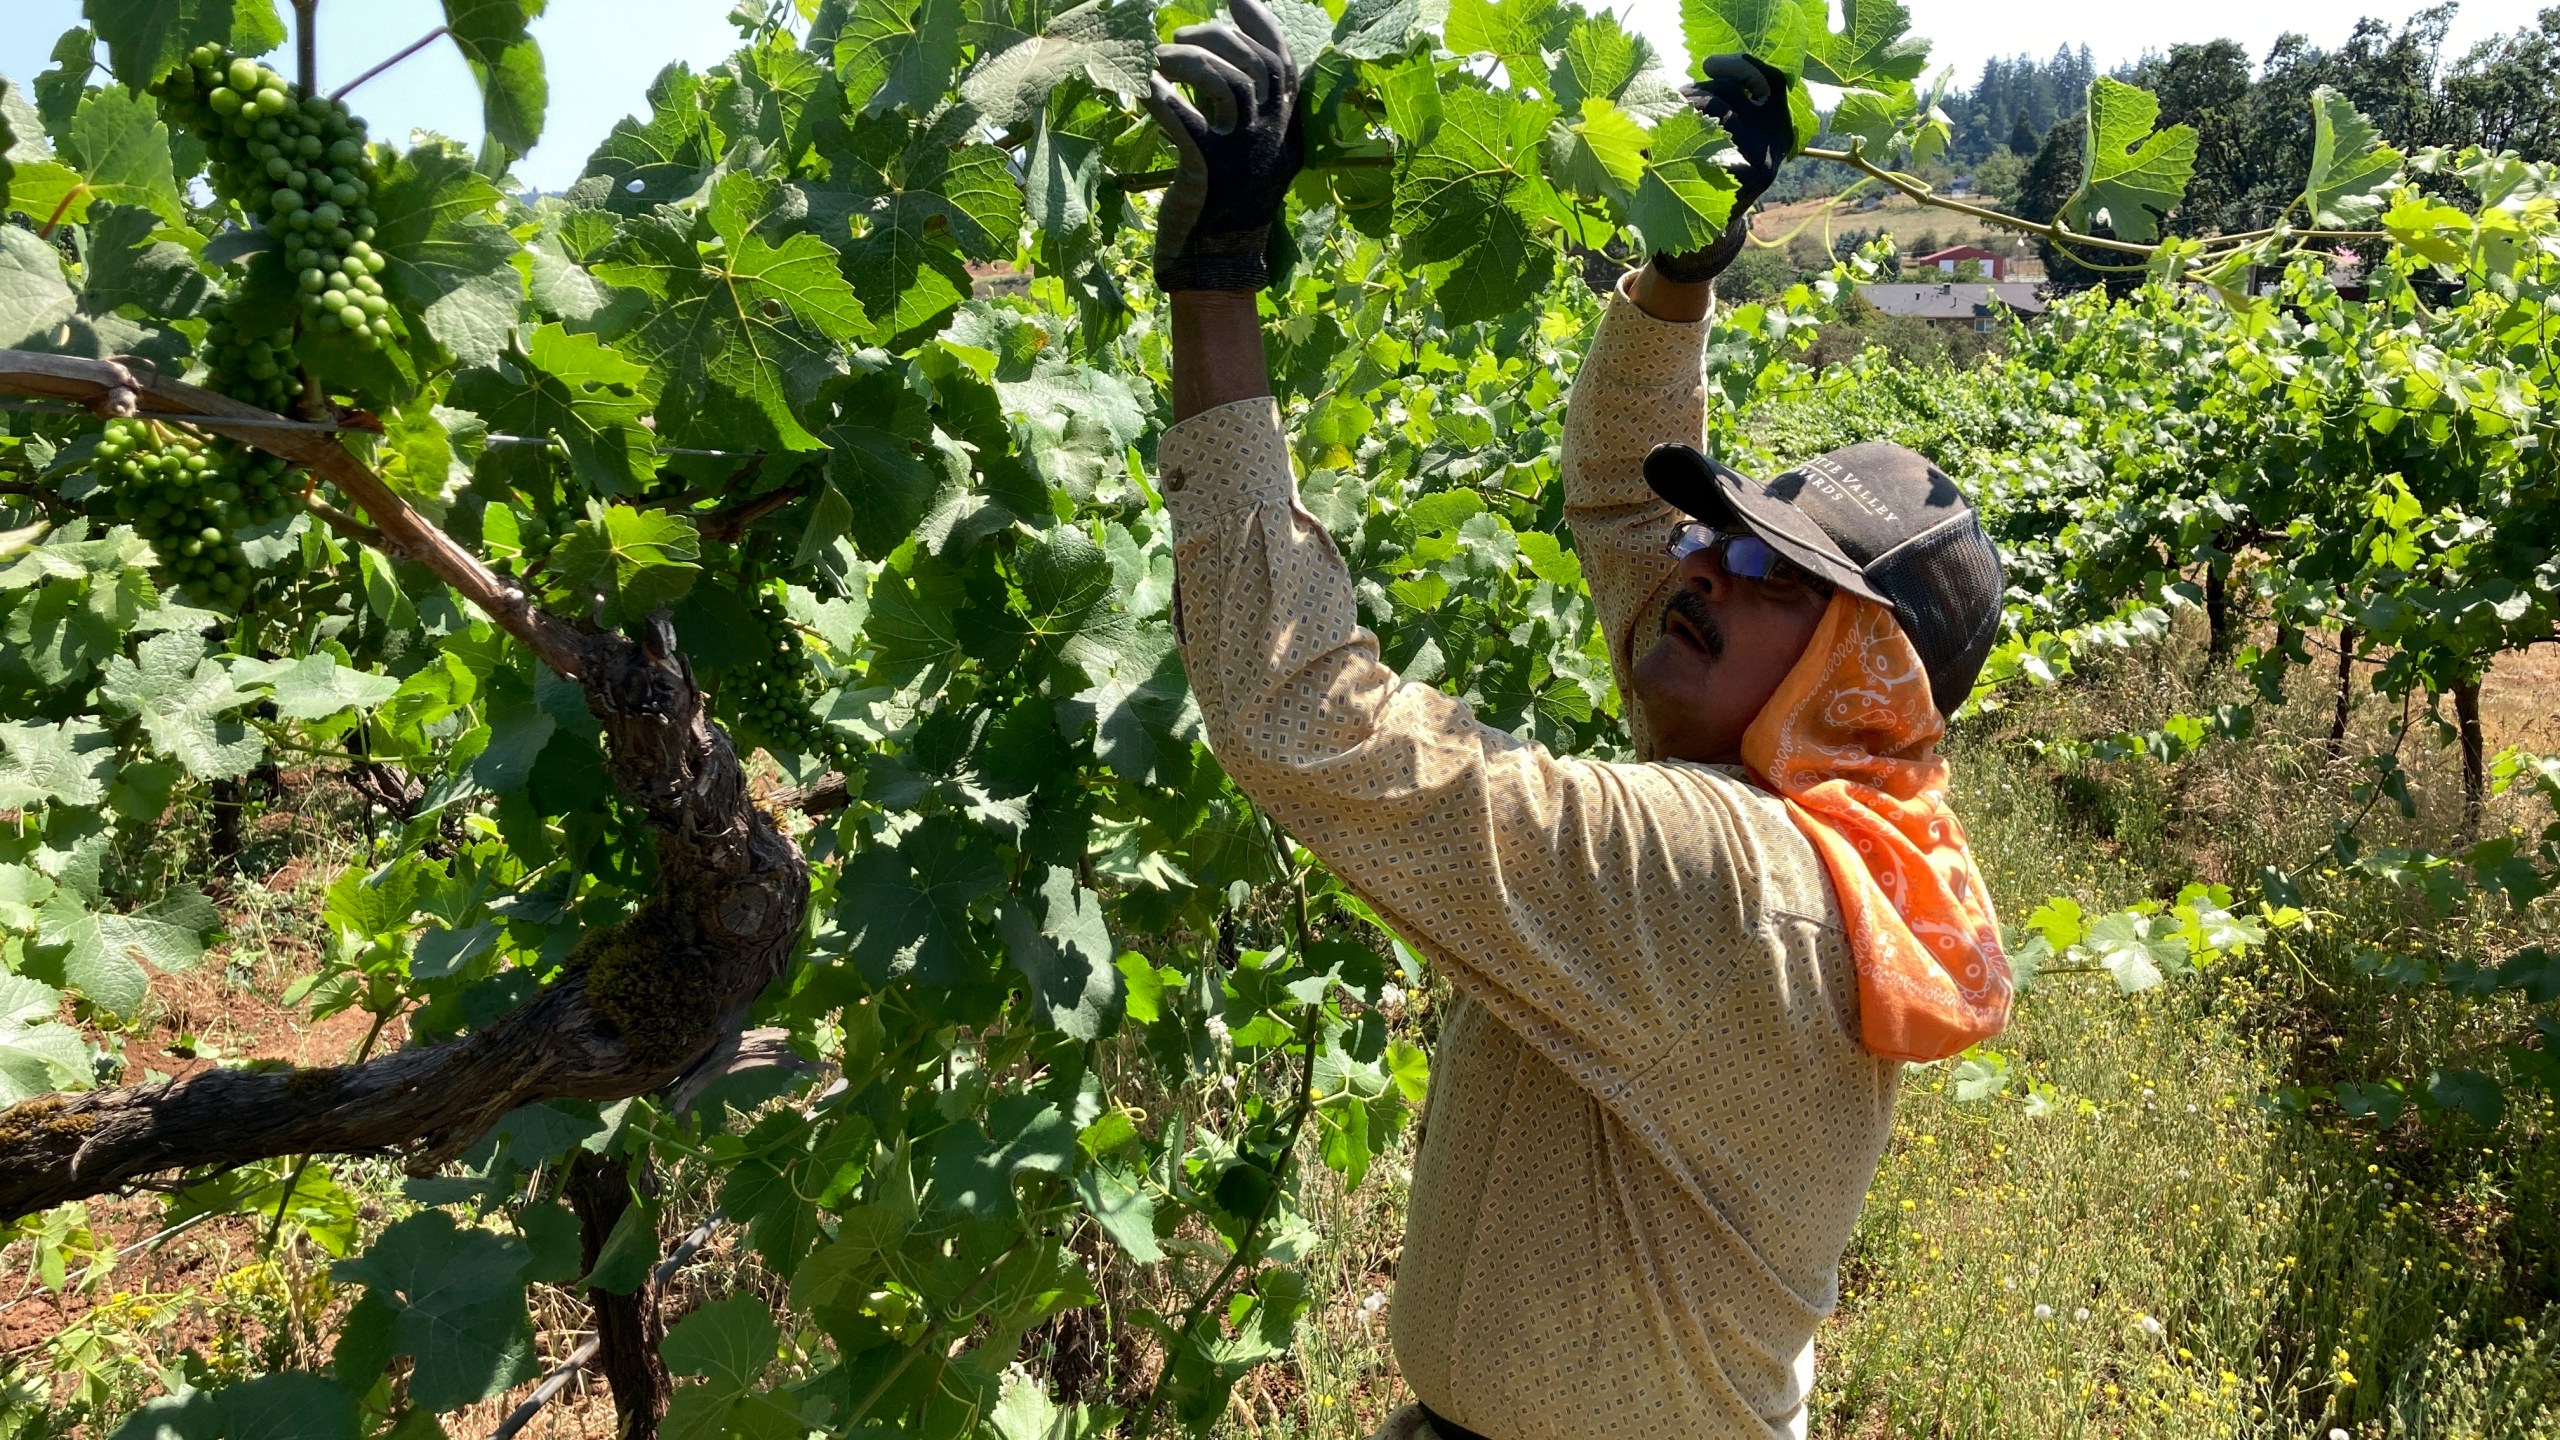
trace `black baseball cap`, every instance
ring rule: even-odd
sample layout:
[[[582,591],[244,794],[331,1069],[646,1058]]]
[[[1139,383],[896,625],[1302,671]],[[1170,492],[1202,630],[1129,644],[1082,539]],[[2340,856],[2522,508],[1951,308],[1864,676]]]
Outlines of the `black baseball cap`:
[[[1974,508],[1953,481],[1925,457],[1901,445],[1873,441],[1838,449],[1761,483],[1685,444],[1664,444],[1651,451],[1644,464],[1646,480],[1660,498],[1698,521],[1723,531],[1754,534],[1791,562],[1837,587],[1891,608],[1925,665],[1937,710],[1949,716],[1967,697],[1999,634],[2004,584],[2002,563]]]

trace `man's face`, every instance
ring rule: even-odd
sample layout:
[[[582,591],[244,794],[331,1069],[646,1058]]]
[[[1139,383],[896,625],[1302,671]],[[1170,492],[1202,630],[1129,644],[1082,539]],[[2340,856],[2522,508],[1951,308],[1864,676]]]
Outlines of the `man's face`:
[[[1723,569],[1720,546],[1709,544],[1680,560],[1680,585],[1660,615],[1661,638],[1633,664],[1634,686],[1663,758],[1710,763],[1739,763],[1745,732],[1805,650],[1827,608],[1830,595],[1817,583],[1786,567],[1764,580],[1735,577]]]

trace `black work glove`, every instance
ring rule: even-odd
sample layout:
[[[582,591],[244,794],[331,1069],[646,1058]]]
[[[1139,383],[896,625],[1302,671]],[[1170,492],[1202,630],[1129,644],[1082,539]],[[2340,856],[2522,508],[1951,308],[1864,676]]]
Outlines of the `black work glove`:
[[[1231,0],[1232,21],[1184,27],[1156,52],[1159,69],[1146,104],[1179,153],[1179,169],[1160,206],[1153,270],[1160,290],[1260,290],[1269,283],[1268,245],[1287,190],[1304,164],[1305,146],[1297,110],[1299,74],[1276,18],[1259,0]],[[1209,112],[1206,118],[1174,86],[1177,81],[1192,86]]]
[[[1693,283],[1711,279],[1731,264],[1749,238],[1748,211],[1773,184],[1781,164],[1794,152],[1795,132],[1788,101],[1789,81],[1781,72],[1743,53],[1726,53],[1709,57],[1703,64],[1706,80],[1685,85],[1679,93],[1694,110],[1722,125],[1741,160],[1727,165],[1738,185],[1725,233],[1704,250],[1653,257],[1655,271],[1670,280]]]

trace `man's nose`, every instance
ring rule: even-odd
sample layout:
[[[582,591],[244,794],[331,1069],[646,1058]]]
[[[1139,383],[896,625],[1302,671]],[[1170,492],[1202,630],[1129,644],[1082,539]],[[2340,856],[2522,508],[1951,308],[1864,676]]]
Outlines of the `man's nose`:
[[[1721,564],[1722,545],[1710,544],[1693,551],[1680,559],[1680,572],[1684,583],[1701,591],[1706,599],[1712,602],[1723,602],[1731,597],[1735,582]]]

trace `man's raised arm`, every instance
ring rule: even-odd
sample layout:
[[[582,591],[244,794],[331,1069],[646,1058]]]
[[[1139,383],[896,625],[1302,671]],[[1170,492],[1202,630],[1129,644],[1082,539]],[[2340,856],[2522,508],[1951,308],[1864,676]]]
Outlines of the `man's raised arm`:
[[[1352,580],[1328,533],[1298,502],[1289,450],[1266,379],[1255,299],[1263,247],[1298,157],[1291,109],[1295,87],[1278,26],[1256,0],[1234,0],[1235,23],[1188,27],[1161,53],[1163,70],[1201,92],[1217,126],[1165,84],[1150,101],[1182,157],[1156,253],[1157,278],[1170,298],[1177,422],[1158,445],[1159,482],[1173,523],[1177,580],[1174,625],[1214,752],[1235,781],[1511,1029],[1591,1084],[1632,1076],[1695,1023],[1710,996],[1743,988],[1742,955],[1727,986],[1697,954],[1699,922],[1745,928],[1733,816],[1671,771],[1572,762],[1478,723],[1460,700],[1397,676],[1357,620]]]
[[[1610,301],[1575,382],[1568,406],[1560,465],[1566,514],[1603,629],[1630,734],[1640,755],[1655,759],[1653,734],[1631,683],[1632,662],[1652,641],[1678,570],[1664,548],[1681,516],[1652,493],[1643,475],[1643,459],[1659,443],[1701,444],[1705,427],[1704,358],[1714,279],[1748,241],[1748,211],[1773,181],[1794,140],[1783,78],[1739,54],[1710,58],[1705,81],[1684,88],[1684,99],[1731,134],[1743,163],[1733,169],[1738,186],[1726,235],[1703,252],[1656,257],[1625,280]]]

